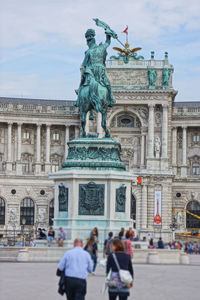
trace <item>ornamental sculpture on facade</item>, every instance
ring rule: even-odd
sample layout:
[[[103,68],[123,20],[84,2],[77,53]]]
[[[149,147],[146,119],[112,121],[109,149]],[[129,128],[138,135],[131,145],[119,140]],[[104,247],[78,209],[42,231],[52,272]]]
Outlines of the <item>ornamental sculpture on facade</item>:
[[[157,78],[157,71],[155,70],[153,70],[149,68],[148,67],[147,74],[149,82],[149,89],[155,89],[155,82]]]
[[[171,73],[171,71],[167,66],[163,69],[162,74],[162,83],[163,89],[165,89],[169,88],[169,81]]]
[[[60,213],[62,211],[67,212],[68,210],[68,188],[65,187],[63,183],[61,183],[58,188],[59,188],[59,193],[58,197],[59,205],[59,209]]]

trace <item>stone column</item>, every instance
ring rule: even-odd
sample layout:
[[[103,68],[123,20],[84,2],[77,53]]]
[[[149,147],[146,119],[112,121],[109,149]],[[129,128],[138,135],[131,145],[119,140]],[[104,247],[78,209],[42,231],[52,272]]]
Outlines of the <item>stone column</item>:
[[[172,166],[175,174],[177,174],[177,127],[173,127],[172,130]]]
[[[21,133],[22,123],[18,123],[17,126],[18,124],[17,131],[17,139],[18,137],[17,142],[17,160],[20,161],[21,159],[21,141],[22,143],[21,138]]]
[[[50,168],[51,164],[50,163],[50,131],[51,125],[47,124],[46,127],[46,155],[45,168],[45,172],[48,173],[50,172]]]
[[[183,128],[182,145],[182,160],[181,175],[182,177],[186,177],[187,175],[187,127],[185,126],[181,127]]]
[[[75,126],[75,138],[78,138],[80,134],[79,133],[79,127],[77,126]]]
[[[97,133],[99,138],[102,138],[103,134],[103,131],[101,125],[102,120],[102,116],[100,112],[98,112],[97,115]]]
[[[6,167],[7,171],[10,171],[8,172],[12,171],[12,124],[13,124],[12,122],[8,122],[8,127],[7,142],[7,162]]]
[[[35,170],[36,174],[40,174],[41,172],[41,124],[37,124],[36,142],[36,159]]]
[[[153,104],[149,104],[149,114],[148,131],[148,158],[154,158],[154,106]]]
[[[142,130],[141,135],[141,166],[139,167],[144,168],[144,162],[145,148],[145,134]]]
[[[168,158],[168,150],[167,152],[168,148],[168,105],[164,104],[166,105],[163,105],[163,110],[162,127],[162,158]]]
[[[70,126],[66,125],[65,130],[65,157],[64,161],[66,161],[68,154],[68,144],[67,144],[69,140],[69,127]]]
[[[182,126],[183,130],[182,145],[182,164],[185,165],[186,165],[186,161],[187,145],[187,127],[183,126],[183,128]]]
[[[142,187],[142,202],[141,217],[141,229],[147,229],[147,187],[148,186],[144,185]]]
[[[17,175],[21,175],[22,173],[21,157],[21,145],[22,141],[21,137],[22,127],[22,123],[17,123],[17,127],[18,125],[17,130],[17,156],[16,169]]]

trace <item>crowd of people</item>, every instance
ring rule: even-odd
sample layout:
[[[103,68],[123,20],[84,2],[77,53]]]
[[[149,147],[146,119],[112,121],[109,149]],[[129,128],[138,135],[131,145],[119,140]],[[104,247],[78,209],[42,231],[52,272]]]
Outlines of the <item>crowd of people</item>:
[[[47,242],[48,247],[50,247],[51,243],[55,240],[57,244],[58,247],[63,247],[63,244],[66,239],[66,231],[61,227],[60,226],[59,231],[57,235],[59,237],[55,238],[55,232],[52,226],[51,226],[48,231],[47,234],[45,229],[40,228],[39,227],[35,233],[35,238],[32,238],[30,242],[30,246],[32,247],[36,246],[35,240],[46,240]]]
[[[95,227],[87,241],[86,245],[84,247],[82,239],[76,239],[74,242],[74,248],[67,251],[59,263],[57,271],[57,276],[60,276],[59,288],[59,292],[62,296],[65,292],[68,300],[84,300],[86,293],[86,280],[89,272],[90,273],[94,274],[96,268],[98,255],[98,246],[99,240],[98,229]],[[106,277],[104,289],[108,287],[109,300],[115,300],[118,296],[120,300],[126,300],[130,294],[130,288],[132,288],[133,284],[134,273],[132,263],[133,254],[132,249],[132,242],[133,236],[130,228],[126,233],[124,229],[122,229],[117,236],[113,236],[113,232],[109,232],[108,237],[104,242],[103,254],[107,261],[106,266]]]

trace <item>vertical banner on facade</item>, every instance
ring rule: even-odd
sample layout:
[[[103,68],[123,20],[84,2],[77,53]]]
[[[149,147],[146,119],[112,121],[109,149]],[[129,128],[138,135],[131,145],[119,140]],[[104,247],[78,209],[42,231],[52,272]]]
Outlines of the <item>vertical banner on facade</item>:
[[[160,191],[155,191],[154,198],[154,225],[161,225],[162,221],[162,192]]]

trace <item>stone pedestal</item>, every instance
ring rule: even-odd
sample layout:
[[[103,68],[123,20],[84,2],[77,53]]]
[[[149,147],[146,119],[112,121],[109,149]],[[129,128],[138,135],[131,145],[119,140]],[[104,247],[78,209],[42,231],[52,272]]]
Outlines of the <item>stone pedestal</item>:
[[[50,175],[50,178],[54,180],[55,184],[55,196],[54,223],[55,230],[62,226],[67,232],[68,239],[72,240],[79,236],[84,240],[89,237],[90,233],[94,227],[98,227],[99,231],[99,238],[102,242],[110,230],[117,234],[121,227],[129,228],[133,226],[133,221],[130,217],[131,201],[131,186],[132,182],[136,182],[136,178],[130,173],[125,170],[125,166],[120,159],[120,154],[121,148],[120,144],[112,139],[99,138],[80,138],[69,142],[69,148],[67,161],[63,165],[63,169],[56,173]]]

